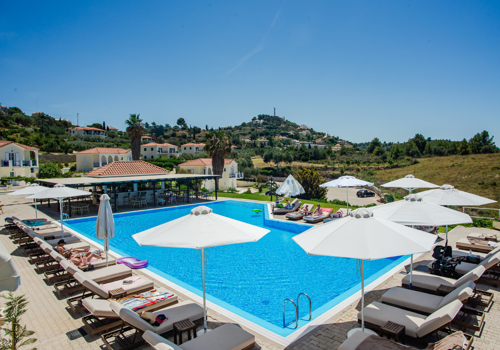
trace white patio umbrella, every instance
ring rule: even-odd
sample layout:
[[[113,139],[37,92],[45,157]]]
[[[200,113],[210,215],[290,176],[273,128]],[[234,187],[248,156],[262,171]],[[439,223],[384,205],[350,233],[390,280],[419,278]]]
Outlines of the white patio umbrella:
[[[374,260],[397,256],[429,252],[435,242],[436,236],[407,227],[379,217],[370,210],[365,208],[361,208],[353,211],[347,216],[325,225],[316,226],[292,238],[298,244],[310,255],[318,255],[351,258],[361,260],[361,295],[362,331],[365,331],[364,326],[364,260]]]
[[[451,205],[454,206],[479,206],[494,203],[498,201],[483,197],[456,189],[453,186],[444,184],[439,188],[434,190],[430,190],[421,192],[419,194],[426,202],[433,203],[438,205],[447,206]]]
[[[115,228],[114,219],[110,203],[110,199],[107,194],[103,194],[100,198],[100,204],[97,217],[96,224],[96,235],[98,239],[103,239],[103,244],[105,252],[106,258],[106,266],[108,266],[109,239],[115,237]]]
[[[402,188],[408,190],[410,194],[414,190],[420,188],[435,188],[439,187],[439,186],[423,180],[416,178],[412,175],[408,175],[403,178],[381,185],[382,187],[391,188]]]
[[[289,195],[291,197],[299,195],[305,193],[305,192],[301,184],[291,175],[289,175],[282,184],[276,191],[277,194],[285,195]]]
[[[42,186],[36,183],[33,183],[29,186],[24,188],[7,194],[8,195],[32,195],[46,190],[50,188]],[[37,221],[37,202],[35,199],[35,218]]]
[[[13,292],[19,287],[20,283],[20,274],[11,256],[7,251],[3,244],[0,241],[0,292],[4,291],[8,291]]]
[[[63,212],[62,203],[65,198],[77,197],[89,195],[91,194],[87,191],[83,191],[67,187],[61,184],[57,184],[52,188],[48,188],[47,190],[40,192],[26,198],[39,199],[56,199],[59,201],[60,211],[60,217],[62,233],[62,237],[64,238]]]
[[[346,187],[347,193],[347,214],[349,214],[349,210],[348,203],[349,202],[348,195],[348,188],[350,187],[367,186],[373,186],[373,183],[368,182],[357,178],[353,176],[342,176],[338,178],[338,179],[330,181],[319,186],[322,187],[335,187],[333,188],[342,187]]]
[[[430,203],[420,197],[420,193],[407,195],[404,200],[397,201],[372,208],[373,213],[378,217],[404,225],[418,225],[445,226],[458,224],[473,223],[469,215],[445,207]],[[413,255],[412,253],[410,268],[410,290],[412,286],[411,279],[412,275]],[[448,231],[446,228],[446,246],[448,239]]]
[[[256,242],[270,231],[269,230],[213,213],[211,208],[204,206],[200,206],[191,210],[190,214],[139,233],[133,235],[132,237],[140,246],[148,246],[201,249],[202,267],[203,303],[204,311],[204,332],[207,333],[206,308],[205,281],[205,248],[239,243]]]

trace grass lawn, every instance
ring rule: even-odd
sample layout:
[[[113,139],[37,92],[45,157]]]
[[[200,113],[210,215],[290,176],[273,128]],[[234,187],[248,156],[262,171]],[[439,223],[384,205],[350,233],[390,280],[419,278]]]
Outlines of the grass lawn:
[[[239,199],[243,199],[259,201],[266,202],[270,202],[272,197],[268,196],[259,194],[242,194],[232,193],[218,192],[218,197],[232,198]],[[307,200],[300,200],[304,203],[317,205],[318,204],[325,208],[332,208],[336,211],[341,208],[341,206],[328,203],[321,203],[313,201]],[[275,196],[273,196],[273,200],[275,200]]]

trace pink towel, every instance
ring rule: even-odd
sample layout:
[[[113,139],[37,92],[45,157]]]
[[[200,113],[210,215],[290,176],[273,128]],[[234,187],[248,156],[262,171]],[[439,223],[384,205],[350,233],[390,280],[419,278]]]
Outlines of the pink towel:
[[[116,289],[121,288],[126,291],[137,287],[144,283],[144,280],[140,277],[137,276],[135,277],[126,278],[125,280],[133,280],[133,283],[127,284],[123,284],[123,280],[112,282],[106,284],[102,284],[101,287],[108,291]]]

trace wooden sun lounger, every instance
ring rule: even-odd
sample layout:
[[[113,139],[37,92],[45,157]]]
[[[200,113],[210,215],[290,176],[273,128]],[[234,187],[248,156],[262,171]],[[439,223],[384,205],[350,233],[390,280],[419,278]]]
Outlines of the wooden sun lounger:
[[[329,208],[325,208],[327,209],[322,209],[323,213],[322,215],[318,216],[310,217],[306,216],[302,219],[305,219],[303,220],[309,223],[317,223],[322,221],[329,217],[330,214],[332,213],[333,209]]]
[[[314,206],[313,204],[304,204],[300,209],[294,212],[286,214],[286,218],[290,220],[298,220],[303,219],[303,217],[311,214],[311,211]],[[301,213],[299,212],[302,208],[306,208],[306,212],[305,213]]]
[[[469,240],[465,238],[460,238],[456,243],[456,245],[457,249],[468,250],[477,251],[479,252],[488,253],[497,248],[497,246],[492,246],[488,245],[488,241],[476,239]]]
[[[283,208],[274,208],[273,210],[273,214],[278,215],[282,215],[297,211],[295,210],[298,210],[302,203],[302,202],[297,200],[293,202],[293,206],[291,209]]]

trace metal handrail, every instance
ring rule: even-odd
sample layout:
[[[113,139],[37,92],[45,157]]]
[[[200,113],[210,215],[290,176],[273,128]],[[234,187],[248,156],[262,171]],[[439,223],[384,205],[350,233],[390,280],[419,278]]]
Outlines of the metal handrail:
[[[288,298],[284,300],[283,305],[283,325],[284,329],[286,327],[285,318],[285,307],[286,301],[291,301],[295,308],[296,320],[296,324],[295,328],[298,328],[298,310],[297,306],[294,301]]]
[[[309,305],[310,313],[309,320],[313,319],[312,318],[312,302],[310,297],[305,293],[299,293],[297,297],[297,312],[299,312],[299,299],[301,295],[302,295],[306,296],[309,300]]]

